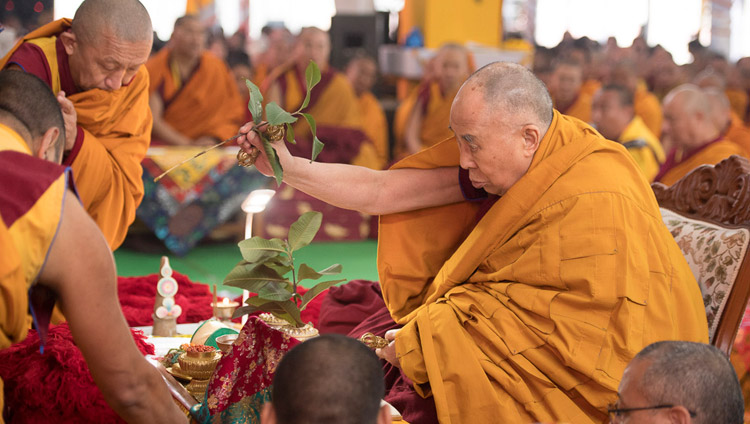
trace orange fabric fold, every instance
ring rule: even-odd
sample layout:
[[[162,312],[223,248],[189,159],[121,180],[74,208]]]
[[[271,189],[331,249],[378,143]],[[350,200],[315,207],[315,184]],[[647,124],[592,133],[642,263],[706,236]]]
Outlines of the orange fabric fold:
[[[750,127],[746,126],[740,118],[733,112],[732,112],[729,126],[725,134],[725,138],[734,142],[741,146],[746,152],[750,153]]]
[[[141,67],[128,85],[111,92],[97,89],[76,93],[68,97],[75,107],[79,125],[83,130],[84,138],[79,151],[71,166],[76,179],[77,189],[84,207],[100,228],[112,250],[117,249],[125,238],[129,225],[135,220],[135,212],[143,197],[142,169],[140,164],[150,144],[152,117],[148,102],[148,76],[145,67]],[[21,43],[41,37],[53,37],[70,27],[71,20],[62,19],[43,26],[24,37],[0,62],[0,68],[5,66],[8,59]],[[57,69],[57,58],[54,53],[45,51],[51,69]],[[59,80],[59,75],[53,75],[53,79]]]
[[[748,153],[738,144],[727,139],[722,139],[712,143],[698,152],[676,163],[664,173],[658,181],[668,186],[673,184],[697,167],[706,164],[713,165],[730,156],[736,154],[744,157],[748,157]]]
[[[151,58],[146,64],[149,74],[150,83],[149,92],[159,94],[164,104],[164,120],[177,131],[189,138],[196,139],[202,136],[208,136],[221,140],[229,138],[236,134],[239,128],[244,122],[246,105],[244,105],[233,78],[224,62],[207,52],[203,53],[197,67],[188,80],[178,87],[173,78],[170,65],[170,48],[164,48]]]
[[[604,422],[607,404],[616,400],[617,386],[625,367],[633,356],[652,341],[673,339],[707,342],[708,334],[704,308],[698,285],[674,240],[662,223],[658,206],[646,179],[622,146],[606,140],[584,123],[556,113],[527,173],[474,225],[475,206],[467,202],[380,217],[378,264],[384,299],[394,319],[404,326],[396,336],[396,347],[403,372],[415,382],[415,389],[424,396],[433,395],[440,423],[494,422],[500,417],[507,423],[550,421],[585,423]],[[395,164],[396,168],[454,166],[459,159],[455,140],[449,140]]]
[[[363,130],[372,142],[372,146],[375,151],[374,155],[378,158],[378,168],[382,168],[388,162],[389,158],[388,124],[382,107],[376,97],[371,92],[364,92],[358,99],[360,110],[362,114]]]
[[[663,115],[660,102],[656,96],[650,92],[649,92],[644,83],[639,83],[635,91],[634,98],[634,108],[635,114],[641,118],[649,129],[657,138],[661,138]]]
[[[582,90],[581,90],[573,103],[561,113],[577,118],[586,123],[591,122],[592,97]]]

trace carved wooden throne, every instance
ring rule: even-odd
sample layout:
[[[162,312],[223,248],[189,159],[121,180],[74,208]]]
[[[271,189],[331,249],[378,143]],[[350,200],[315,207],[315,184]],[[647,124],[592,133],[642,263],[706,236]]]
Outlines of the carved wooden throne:
[[[750,241],[750,163],[747,159],[734,155],[717,164],[699,166],[670,187],[657,183],[652,184],[665,223],[683,252],[700,286],[706,308],[710,343],[729,355],[750,295],[750,259],[748,255],[748,245]]]

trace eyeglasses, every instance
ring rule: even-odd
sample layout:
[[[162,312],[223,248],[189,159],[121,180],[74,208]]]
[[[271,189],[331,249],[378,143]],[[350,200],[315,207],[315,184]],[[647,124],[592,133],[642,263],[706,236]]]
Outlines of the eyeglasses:
[[[618,408],[614,405],[610,404],[607,409],[609,417],[610,423],[617,423],[626,414],[637,411],[660,409],[663,409],[672,408],[678,405],[666,404],[651,406],[642,407],[626,408]],[[688,411],[691,418],[694,418],[697,414],[689,409]]]

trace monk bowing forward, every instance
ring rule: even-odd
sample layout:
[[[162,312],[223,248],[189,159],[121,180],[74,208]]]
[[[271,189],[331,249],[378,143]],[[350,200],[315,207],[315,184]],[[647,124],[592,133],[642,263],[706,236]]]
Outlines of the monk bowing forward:
[[[63,165],[71,166],[76,178],[78,190],[85,209],[101,229],[111,249],[119,247],[135,217],[135,212],[143,197],[142,171],[140,163],[149,147],[152,122],[148,101],[148,76],[144,65],[150,53],[153,35],[150,17],[141,3],[136,0],[85,0],[77,10],[73,20],[63,19],[48,24],[28,34],[0,61],[0,67],[21,70],[36,75],[48,84],[57,95],[65,118],[66,143]]]

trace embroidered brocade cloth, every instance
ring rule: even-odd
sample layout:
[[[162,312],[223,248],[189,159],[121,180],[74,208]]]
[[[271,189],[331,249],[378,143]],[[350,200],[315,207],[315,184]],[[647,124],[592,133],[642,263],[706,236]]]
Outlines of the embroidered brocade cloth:
[[[237,167],[236,148],[219,149],[211,151],[179,167],[155,183],[153,179],[172,166],[200,152],[203,148],[195,147],[169,147],[151,148],[142,163],[145,194],[143,201],[137,211],[137,215],[171,251],[178,255],[184,255],[214,228],[226,222],[239,211],[241,203],[252,190],[265,187],[269,180],[253,168]]]
[[[292,337],[270,327],[256,317],[250,317],[242,329],[236,342],[220,361],[210,381],[198,415],[200,423],[220,423],[225,424],[260,423],[260,415],[264,403],[270,400],[272,380],[277,366],[283,355],[300,342]]]

